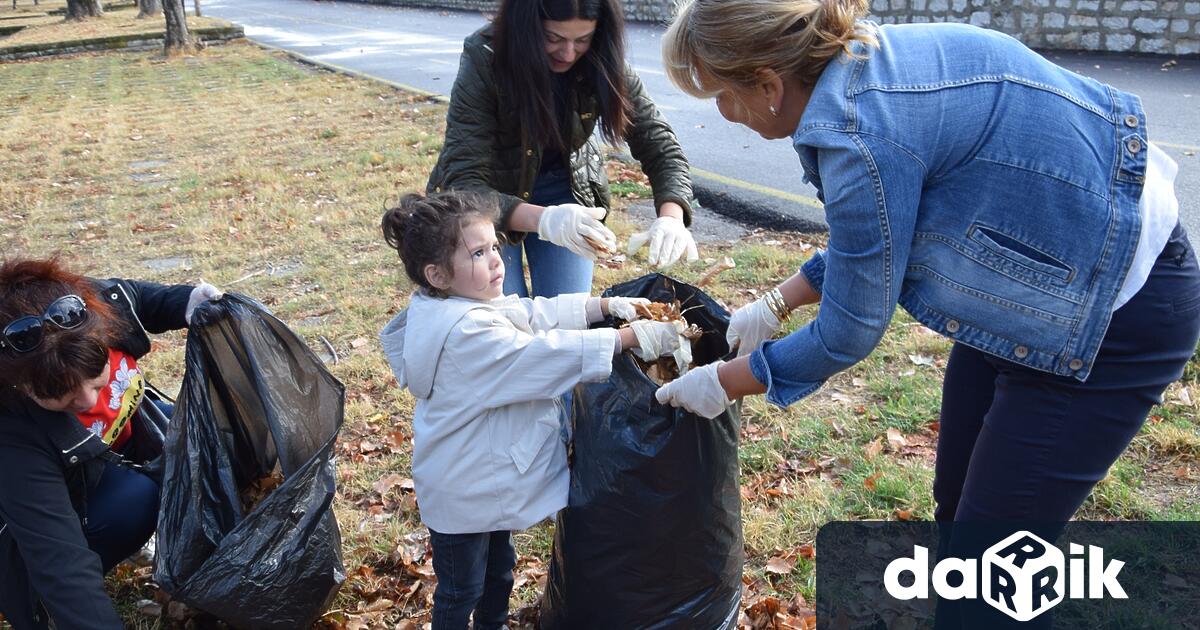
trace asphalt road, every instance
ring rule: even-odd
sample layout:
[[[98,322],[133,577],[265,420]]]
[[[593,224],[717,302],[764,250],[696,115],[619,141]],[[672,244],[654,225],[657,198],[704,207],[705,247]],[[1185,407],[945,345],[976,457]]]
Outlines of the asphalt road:
[[[392,7],[346,2],[318,2],[314,0],[206,0],[204,13],[241,23],[250,39],[295,52],[314,60],[438,94],[449,95],[455,77],[462,40],[488,19],[481,13]],[[766,142],[753,132],[723,120],[712,103],[689,98],[671,85],[661,69],[660,46],[661,26],[632,23],[627,26],[627,54],[653,99],[671,122],[692,165],[697,194],[703,204],[745,222],[777,228],[814,229],[822,227],[822,212],[811,187],[803,183],[798,161],[788,140]],[[1185,225],[1192,235],[1200,235],[1200,58],[1173,60],[1161,57],[1087,53],[1048,52],[1054,62],[1142,97],[1151,138],[1181,166],[1176,186]]]

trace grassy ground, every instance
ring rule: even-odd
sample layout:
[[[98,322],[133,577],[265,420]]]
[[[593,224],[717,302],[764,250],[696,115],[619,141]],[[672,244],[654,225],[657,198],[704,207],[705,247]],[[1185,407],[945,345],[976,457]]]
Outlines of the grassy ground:
[[[332,370],[347,386],[347,421],[340,444],[338,511],[349,578],[326,621],[333,627],[420,627],[427,619],[431,572],[409,478],[412,399],[398,390],[376,342],[377,331],[405,302],[410,286],[377,232],[378,219],[386,201],[422,187],[440,146],[445,109],[367,82],[318,72],[247,45],[229,45],[170,62],[150,53],[94,55],[0,66],[0,238],[9,257],[61,254],[79,271],[171,282],[207,281],[263,300],[321,353],[326,339],[341,358]],[[825,389],[787,410],[773,409],[757,398],[745,404],[741,456],[748,598],[750,621],[776,599],[793,612],[809,608],[814,586],[812,542],[821,524],[838,519],[931,519],[931,483],[941,379],[950,344],[899,313],[880,347],[868,360],[832,380]],[[1182,382],[1172,386],[1140,435],[1086,504],[1082,516],[1100,519],[1198,519],[1197,458],[1200,453],[1200,365],[1194,361]],[[755,232],[736,244],[703,246],[706,259],[730,254],[739,266],[719,277],[709,292],[729,305],[739,305],[795,270],[819,242],[803,236]],[[521,558],[513,610],[534,602],[547,568],[551,529],[545,525],[516,535]],[[156,351],[144,361],[152,380],[169,391],[181,382],[184,336],[176,333],[156,337]],[[145,571],[125,567],[109,583],[131,626],[149,628],[160,624],[136,612],[136,601],[153,596]],[[638,259],[596,269],[596,290],[647,272]],[[609,222],[623,240],[633,228],[621,211]],[[671,271],[684,281],[698,278],[704,261]],[[644,181],[620,182],[621,196],[645,194]]]

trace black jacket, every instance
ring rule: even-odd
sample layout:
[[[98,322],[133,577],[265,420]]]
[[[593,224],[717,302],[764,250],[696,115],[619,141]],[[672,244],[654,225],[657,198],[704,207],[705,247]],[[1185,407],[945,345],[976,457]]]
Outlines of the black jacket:
[[[50,617],[58,630],[93,629],[118,629],[124,627],[105,591],[100,557],[88,547],[83,531],[88,512],[88,493],[98,482],[106,460],[116,457],[104,442],[89,431],[70,413],[47,411],[24,396],[10,393],[0,396],[0,613],[18,630],[47,628]],[[128,322],[127,332],[115,347],[139,359],[151,350],[148,335],[186,327],[184,314],[192,287],[184,285],[166,286],[149,283],[115,279],[96,281],[100,295]],[[135,417],[132,422],[136,433],[141,417]]]

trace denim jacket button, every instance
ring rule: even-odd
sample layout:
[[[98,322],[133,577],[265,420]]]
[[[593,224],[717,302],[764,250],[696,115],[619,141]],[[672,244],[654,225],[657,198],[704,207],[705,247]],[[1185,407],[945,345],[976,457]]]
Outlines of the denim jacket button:
[[[1131,153],[1136,154],[1140,152],[1142,148],[1142,144],[1140,140],[1136,138],[1131,138],[1126,144],[1127,149]]]
[[[1024,346],[1019,346],[1015,348],[1014,353],[1017,358],[1023,359],[1027,357],[1029,352],[1028,348]]]
[[[957,333],[960,328],[960,323],[956,320],[949,320],[946,325],[946,330],[951,333]]]
[[[1070,370],[1074,371],[1078,371],[1084,366],[1084,362],[1079,359],[1074,359],[1069,362],[1068,366]]]
[[[1131,114],[1125,116],[1124,123],[1129,127],[1134,128],[1138,126],[1139,121],[1138,116]]]
[[[79,459],[78,457],[73,455],[69,459],[69,463],[74,464],[78,463]]]

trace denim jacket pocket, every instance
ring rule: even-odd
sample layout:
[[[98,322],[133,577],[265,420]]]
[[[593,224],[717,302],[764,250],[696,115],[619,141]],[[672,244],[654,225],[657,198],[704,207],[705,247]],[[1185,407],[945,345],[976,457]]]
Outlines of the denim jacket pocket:
[[[1065,263],[1046,253],[996,229],[974,222],[967,233],[971,240],[999,258],[1002,266],[1015,265],[1025,272],[1032,272],[1037,275],[1055,281],[1055,284],[1067,284],[1075,277],[1075,270]]]
[[[552,435],[557,435],[560,430],[560,422],[557,404],[551,409],[540,415],[524,428],[509,446],[508,452],[519,473],[524,474],[530,467],[535,459]]]

